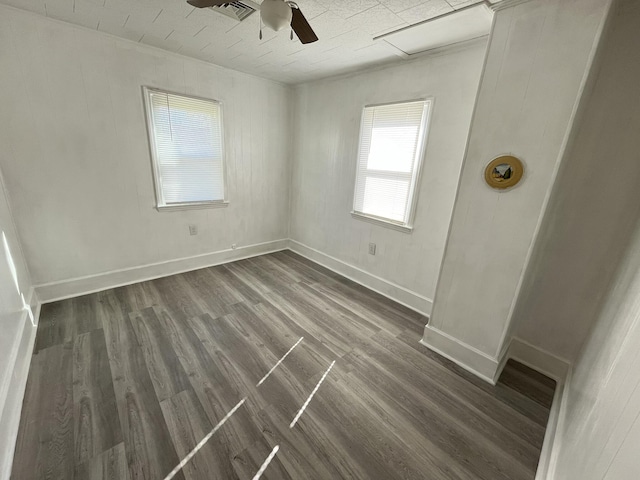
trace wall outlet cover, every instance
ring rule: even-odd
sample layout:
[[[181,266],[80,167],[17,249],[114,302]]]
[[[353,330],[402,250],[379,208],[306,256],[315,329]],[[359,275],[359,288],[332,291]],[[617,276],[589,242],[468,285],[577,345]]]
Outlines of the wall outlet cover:
[[[369,248],[368,253],[372,255],[375,255],[376,253],[376,244],[374,243],[369,243]]]

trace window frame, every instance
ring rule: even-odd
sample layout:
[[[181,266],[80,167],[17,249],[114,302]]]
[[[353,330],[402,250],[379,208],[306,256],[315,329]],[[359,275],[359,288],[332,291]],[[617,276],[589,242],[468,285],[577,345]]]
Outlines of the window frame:
[[[163,89],[154,87],[142,86],[145,114],[149,145],[156,202],[155,208],[159,211],[166,211],[190,209],[214,208],[227,207],[229,204],[228,196],[227,165],[225,142],[224,115],[224,104],[222,101]],[[190,202],[170,203],[165,203],[162,187],[162,177],[157,157],[157,150],[152,112],[151,110],[152,106],[150,97],[152,93],[157,93],[173,95],[216,104],[219,106],[220,114],[221,145],[222,155],[223,199],[219,200]]]
[[[421,182],[424,160],[426,156],[432,117],[435,104],[435,97],[430,96],[419,98],[374,104],[366,104],[362,108],[357,151],[356,155],[351,214],[353,218],[400,231],[406,233],[411,233],[413,229],[419,194],[419,186]],[[422,127],[419,136],[417,149],[418,153],[415,171],[409,190],[408,212],[406,222],[402,222],[356,211],[355,206],[358,180],[359,160],[360,150],[362,146],[365,112],[367,108],[405,104],[405,103],[424,102],[427,106],[427,113],[423,112]],[[398,171],[389,176],[398,176]]]

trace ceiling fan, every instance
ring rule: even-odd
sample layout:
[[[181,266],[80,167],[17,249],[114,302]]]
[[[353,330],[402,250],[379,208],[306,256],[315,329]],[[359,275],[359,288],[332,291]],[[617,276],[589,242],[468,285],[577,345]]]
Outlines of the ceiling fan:
[[[293,30],[303,44],[313,43],[319,39],[295,2],[286,0],[264,0],[260,7],[260,15],[265,25],[276,31],[278,31],[290,25]],[[228,4],[229,0],[187,0],[187,3],[198,8],[205,8],[217,6],[222,6]]]

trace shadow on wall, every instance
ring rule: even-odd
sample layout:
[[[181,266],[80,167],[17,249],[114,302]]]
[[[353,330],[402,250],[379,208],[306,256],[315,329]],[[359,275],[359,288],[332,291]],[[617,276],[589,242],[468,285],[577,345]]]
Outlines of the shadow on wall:
[[[22,309],[27,311],[30,320],[33,326],[35,326],[35,319],[31,307],[25,300],[23,292],[21,292],[18,279],[17,270],[15,264],[6,236],[5,232],[3,230],[2,235],[5,257],[7,261],[7,265],[12,278],[16,288],[18,294],[22,303]]]

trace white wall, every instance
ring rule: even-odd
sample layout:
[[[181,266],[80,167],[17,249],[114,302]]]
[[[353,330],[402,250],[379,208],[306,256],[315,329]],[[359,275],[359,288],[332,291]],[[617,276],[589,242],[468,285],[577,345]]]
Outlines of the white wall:
[[[514,5],[497,12],[473,121],[441,274],[436,293],[433,314],[423,342],[491,379],[496,372],[518,287],[563,147],[608,7],[608,0],[538,0]],[[494,156],[512,153],[525,163],[525,174],[521,183],[512,190],[503,192],[492,190],[483,181],[483,169]]]
[[[377,276],[427,299],[422,310],[428,310],[434,293],[456,189],[467,134],[485,52],[485,42],[477,42],[471,46],[438,55],[425,57],[403,64],[343,77],[313,82],[297,86],[295,90],[295,133],[290,235],[292,239],[321,252],[315,259],[327,263],[326,254],[342,263],[366,271],[359,280],[375,284]],[[413,233],[406,233],[352,218],[353,192],[361,113],[365,105],[422,98],[433,95],[435,100],[421,181]],[[376,256],[368,255],[369,242],[377,244]],[[403,293],[397,290],[391,294],[397,298]],[[303,249],[304,254],[314,253]]]
[[[14,444],[18,426],[19,414],[28,368],[28,360],[30,356],[30,341],[35,331],[24,307],[21,295],[24,295],[26,303],[32,300],[31,281],[15,230],[9,203],[0,172],[0,478],[8,478],[8,465],[12,459]],[[4,157],[6,150],[0,147],[0,159]],[[3,236],[8,244],[5,246]]]
[[[561,422],[554,443],[557,447],[554,457],[556,461],[555,473],[550,477],[557,480],[571,479],[590,480],[637,480],[640,476],[640,459],[638,452],[640,441],[640,224],[639,222],[631,246],[626,253],[614,278],[593,332],[588,339],[576,364],[563,401],[564,418]]]
[[[640,94],[640,58],[636,52],[640,41],[640,3],[634,0],[622,0],[613,15],[600,55],[599,69],[595,74],[592,95],[586,100],[571,148],[563,161],[527,277],[513,320],[518,321],[517,336],[537,346],[576,361],[563,398],[561,418],[553,444],[552,469],[555,461],[555,471],[548,477],[560,480],[635,480],[640,478],[640,334],[640,174]]]
[[[635,236],[614,278],[595,328],[585,344],[566,389],[566,394],[563,400],[564,419],[560,422],[554,442],[555,473],[549,477],[558,480],[572,479],[589,480],[637,480],[640,476],[640,458],[638,454],[640,439],[640,224],[638,224]]]
[[[588,99],[572,145],[560,171],[531,260],[513,318],[516,325],[516,336],[537,347],[573,362],[600,311],[607,292],[640,213],[640,165],[638,154],[640,143],[638,136],[629,132],[640,131],[640,101],[637,90],[640,80],[640,59],[635,48],[640,42],[640,16],[624,7],[624,22],[618,15],[612,18],[611,33],[601,53],[599,71],[594,72],[594,90]]]
[[[291,122],[290,87],[35,15],[0,6],[0,105],[0,143],[5,153],[0,159],[33,281],[40,284],[224,250],[236,243],[238,247],[287,238],[289,194],[289,163]],[[229,206],[225,208],[161,212],[156,210],[141,88],[142,84],[224,101]],[[188,224],[198,224],[199,235],[189,236]]]

